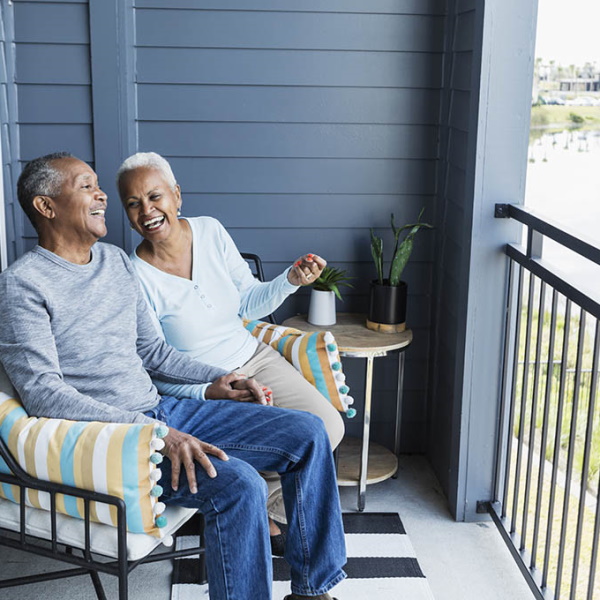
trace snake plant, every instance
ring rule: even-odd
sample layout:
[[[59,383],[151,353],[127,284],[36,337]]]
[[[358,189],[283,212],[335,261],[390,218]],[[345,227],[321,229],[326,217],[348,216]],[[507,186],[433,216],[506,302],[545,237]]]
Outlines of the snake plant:
[[[401,227],[396,227],[394,219],[394,213],[391,214],[391,226],[394,236],[394,240],[395,244],[391,263],[388,281],[390,286],[397,287],[400,283],[400,278],[412,252],[415,234],[422,228],[432,228],[431,224],[421,222],[421,217],[424,211],[424,207],[419,214],[417,223],[408,224]],[[375,235],[372,228],[370,229],[371,241],[371,252],[375,263],[377,274],[377,280],[380,285],[384,285],[383,266],[383,239]],[[404,238],[400,243],[400,235],[404,230],[409,230]]]

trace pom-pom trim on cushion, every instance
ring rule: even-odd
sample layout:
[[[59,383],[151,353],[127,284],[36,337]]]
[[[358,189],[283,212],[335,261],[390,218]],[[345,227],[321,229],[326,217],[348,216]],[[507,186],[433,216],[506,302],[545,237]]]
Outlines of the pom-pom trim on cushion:
[[[72,421],[68,420],[30,417],[16,398],[0,392],[0,435],[16,460],[25,471],[37,478],[121,497],[126,505],[128,531],[136,533],[148,533],[161,538],[160,528],[166,526],[165,505],[157,500],[163,490],[157,483],[162,473],[156,465],[157,457],[163,458],[157,451],[164,447],[163,439],[168,433],[168,428],[163,425],[126,424]],[[78,518],[84,518],[83,502],[69,496],[57,495],[56,508],[59,512]],[[93,521],[116,526],[116,512],[114,508],[101,503],[91,502],[89,515]],[[49,510],[50,502],[48,494],[27,489],[26,505]],[[18,487],[0,483],[0,497],[18,503]],[[0,459],[0,471],[9,473],[8,465]]]
[[[297,329],[272,324],[257,320],[249,321],[245,320],[244,324],[246,328],[253,336],[277,350],[289,362],[340,411],[345,413],[347,417],[352,418],[357,412],[353,409],[348,409],[353,400],[348,394],[349,389],[345,382],[338,346],[332,333],[328,331],[312,332],[303,332]]]

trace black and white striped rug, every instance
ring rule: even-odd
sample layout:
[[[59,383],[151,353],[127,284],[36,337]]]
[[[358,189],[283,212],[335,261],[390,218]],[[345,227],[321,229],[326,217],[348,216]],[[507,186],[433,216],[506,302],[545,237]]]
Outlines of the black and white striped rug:
[[[349,513],[343,515],[348,561],[344,569],[349,577],[333,589],[332,593],[341,600],[433,600],[433,596],[417,560],[414,550],[398,514],[394,513]],[[209,597],[207,585],[198,585],[198,561],[191,558],[175,560],[172,584],[172,600],[196,600]],[[274,558],[273,600],[280,600],[290,593],[290,578],[289,567],[283,558]],[[198,532],[198,525],[193,518],[182,529],[176,540],[178,550],[190,546],[194,538],[188,534]]]

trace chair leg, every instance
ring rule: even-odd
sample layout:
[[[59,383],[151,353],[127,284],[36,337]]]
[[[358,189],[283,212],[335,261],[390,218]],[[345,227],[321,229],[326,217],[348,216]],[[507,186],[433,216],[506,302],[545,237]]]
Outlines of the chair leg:
[[[90,571],[89,573],[93,583],[96,593],[98,600],[107,600],[99,575],[96,571]]]
[[[88,572],[91,578],[98,600],[107,600],[98,572],[93,570],[89,570]],[[73,548],[67,546],[66,550],[68,554],[73,554]],[[82,555],[85,556],[85,551],[81,550]]]

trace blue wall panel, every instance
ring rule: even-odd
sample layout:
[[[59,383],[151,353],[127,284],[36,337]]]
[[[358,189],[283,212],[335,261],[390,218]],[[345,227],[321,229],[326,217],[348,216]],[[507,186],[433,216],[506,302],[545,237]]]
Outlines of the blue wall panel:
[[[438,125],[440,93],[437,89],[364,87],[297,87],[232,85],[226,86],[213,85],[139,84],[137,88],[138,108],[138,118],[142,121],[193,121],[312,123],[362,123]]]
[[[394,159],[436,159],[437,126],[394,125],[316,124],[260,123],[153,122],[140,124],[140,146],[151,147],[161,154],[170,156],[197,157],[335,158]]]
[[[184,190],[192,192],[227,193],[263,193],[346,194],[350,193],[367,194],[435,194],[436,161],[432,160],[357,159],[265,158],[173,158],[170,162]],[[402,215],[402,203],[398,205],[399,223],[405,218],[414,220],[417,215]],[[257,220],[268,218],[268,215],[255,215]],[[153,148],[140,146],[140,150],[149,151]]]
[[[89,47],[85,44],[39,44],[17,43],[16,54],[16,69],[17,83],[42,84],[91,84],[89,54]]]
[[[253,0],[249,2],[245,0],[171,0],[166,8],[164,0],[136,0],[135,6],[139,8],[159,8],[167,10],[178,9],[201,10],[285,11],[296,12],[329,12],[377,14],[404,14],[408,15],[419,14],[445,14],[445,2],[438,0],[372,0],[368,2],[364,0],[304,0],[301,4],[294,0]]]
[[[91,92],[89,86],[81,85],[45,85],[41,88],[37,85],[22,84],[18,86],[19,109],[19,122],[24,123],[82,123],[91,124],[92,120]]]
[[[18,42],[69,44],[89,44],[89,29],[88,12],[86,3],[70,3],[64,4],[60,3],[19,2],[15,4],[15,35]]]
[[[295,50],[309,49],[316,50],[354,51],[359,50],[425,52],[442,52],[444,16],[333,13],[315,12],[311,13],[281,12],[266,13],[253,11],[193,11],[137,10],[137,45],[141,47],[238,48],[261,48]]]
[[[307,0],[302,3],[277,0],[143,0],[35,1],[15,1],[16,79],[18,94],[19,162],[56,149],[68,149],[97,167],[111,200],[108,213],[112,239],[129,249],[135,240],[130,236],[110,179],[117,163],[133,150],[155,150],[169,158],[183,191],[185,215],[210,214],[222,220],[242,250],[261,253],[268,276],[274,276],[305,251],[317,252],[358,278],[338,310],[366,311],[369,281],[374,275],[369,246],[369,228],[374,226],[390,246],[389,219],[392,211],[399,223],[414,220],[423,206],[428,220],[434,220],[438,187],[439,125],[446,18],[444,0]],[[405,449],[422,452],[426,446],[426,374],[428,368],[431,292],[436,231],[418,236],[413,258],[405,273],[409,286],[409,325],[415,329],[415,343],[408,353]],[[396,359],[381,361],[374,390],[382,399],[381,413],[374,413],[374,432],[389,443],[387,399],[393,399]],[[309,290],[301,290],[278,311],[279,318],[307,310]],[[347,365],[359,388],[355,391],[359,408],[363,378],[360,360]],[[24,249],[34,244],[34,231],[22,225],[20,235]],[[464,130],[464,113],[458,128]]]
[[[195,48],[140,48],[137,53],[138,81],[148,83],[175,83],[252,85],[359,86],[438,88],[441,76],[441,55],[415,52],[348,52],[301,50],[295,51],[251,49],[247,50],[233,49],[220,50]]]

